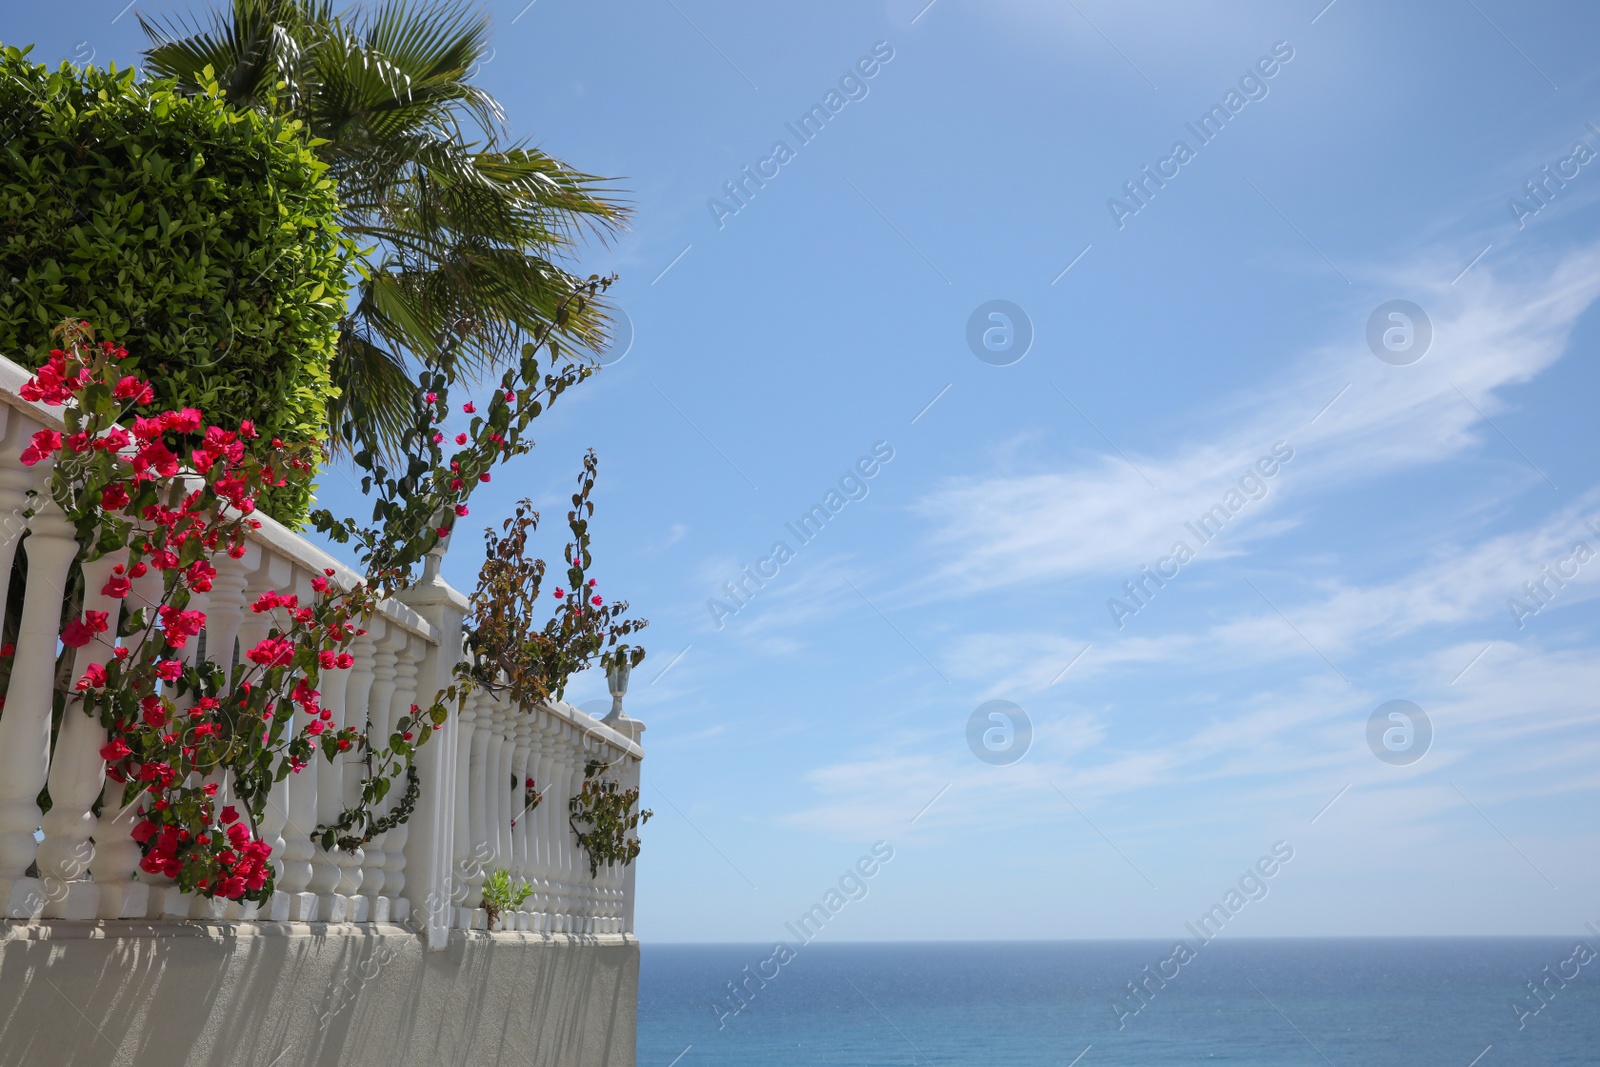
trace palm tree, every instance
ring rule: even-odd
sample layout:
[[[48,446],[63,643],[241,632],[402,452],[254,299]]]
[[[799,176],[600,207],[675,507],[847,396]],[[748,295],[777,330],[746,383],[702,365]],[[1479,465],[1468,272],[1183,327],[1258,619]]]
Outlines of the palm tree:
[[[414,384],[410,361],[473,378],[503,364],[538,325],[549,323],[578,279],[558,264],[584,236],[608,237],[624,226],[628,212],[603,179],[579,172],[524,142],[501,144],[504,115],[494,97],[470,81],[488,51],[488,17],[456,0],[385,0],[372,10],[336,13],[328,0],[232,0],[231,11],[212,12],[207,22],[139,19],[152,44],[144,53],[146,71],[197,91],[213,80],[236,106],[288,113],[301,120],[340,190],[342,226],[361,249],[354,302],[343,322],[332,376],[342,395],[328,407],[334,445],[392,452],[399,432],[411,424]],[[584,348],[602,348],[607,339],[605,310],[592,304],[563,322],[558,332]]]

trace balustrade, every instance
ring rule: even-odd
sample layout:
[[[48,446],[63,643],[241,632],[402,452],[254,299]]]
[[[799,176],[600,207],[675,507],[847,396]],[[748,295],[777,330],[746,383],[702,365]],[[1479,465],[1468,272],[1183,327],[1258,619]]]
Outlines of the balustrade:
[[[124,785],[105,779],[105,730],[71,699],[52,738],[52,702],[58,682],[58,656],[68,654],[71,679],[114,654],[115,629],[65,654],[57,642],[64,603],[80,555],[73,529],[49,496],[49,462],[23,467],[16,457],[36,430],[62,427],[58,411],[22,400],[17,391],[27,372],[0,357],[0,619],[10,603],[21,609],[0,715],[0,918],[79,920],[157,917],[233,921],[410,922],[427,933],[429,948],[442,948],[450,930],[483,926],[482,885],[500,867],[534,890],[518,910],[502,915],[502,928],[573,934],[617,934],[632,930],[633,869],[603,866],[593,878],[568,823],[568,801],[581,787],[586,760],[600,757],[624,788],[638,787],[641,725],[630,719],[599,721],[561,702],[517,708],[504,693],[476,689],[419,753],[422,795],[410,819],[359,848],[324,850],[311,834],[358,800],[366,765],[355,750],[331,762],[322,757],[273,787],[259,833],[272,846],[277,892],[262,906],[207,900],[138,868],[142,848],[130,837],[142,802],[123,806]],[[354,666],[321,674],[321,703],[332,715],[327,729],[370,725],[374,744],[384,746],[398,719],[449,683],[460,654],[465,598],[438,579],[438,556],[430,558],[421,584],[399,600],[385,601],[352,647]],[[184,651],[189,662],[202,653],[229,670],[244,650],[269,635],[273,619],[248,607],[267,589],[311,597],[310,580],[328,569],[347,587],[359,577],[310,543],[265,517],[242,559],[219,558],[212,590],[192,605],[208,614],[207,628]],[[99,591],[124,553],[81,562],[83,608],[117,613],[120,604]],[[160,577],[153,572],[134,580],[128,608],[160,601]],[[376,813],[392,812],[406,789],[400,778]],[[532,778],[544,799],[528,810],[526,783]],[[213,771],[220,798],[229,797],[232,785]],[[41,813],[39,799],[46,786],[51,806]]]

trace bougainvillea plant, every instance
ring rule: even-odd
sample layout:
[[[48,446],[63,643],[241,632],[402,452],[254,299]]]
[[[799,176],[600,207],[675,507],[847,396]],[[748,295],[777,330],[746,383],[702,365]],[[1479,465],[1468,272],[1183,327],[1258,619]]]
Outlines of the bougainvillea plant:
[[[611,764],[592,757],[585,765],[585,779],[578,793],[569,799],[569,823],[579,845],[588,855],[592,877],[596,877],[600,866],[629,865],[640,852],[640,840],[628,835],[654,815],[650,809],[634,810],[641,794],[637,788],[624,789],[615,781],[601,777]],[[579,821],[587,824],[587,829],[579,829]]]
[[[59,346],[20,392],[25,399],[63,408],[65,431],[39,430],[19,457],[25,465],[52,460],[51,494],[75,528],[86,560],[119,555],[99,594],[121,602],[117,615],[87,609],[65,625],[60,640],[69,649],[121,638],[103,665],[93,663],[73,685],[85,712],[98,718],[109,734],[102,754],[110,779],[124,783],[123,805],[139,804],[133,836],[143,847],[142,871],[171,877],[184,890],[236,900],[263,900],[273,891],[270,846],[259,834],[272,784],[304,768],[319,749],[329,758],[368,741],[354,726],[332,731],[316,690],[322,672],[352,667],[351,645],[375,604],[365,584],[342,592],[331,584],[332,571],[312,580],[312,602],[267,590],[248,609],[271,619],[267,636],[245,649],[230,670],[196,654],[207,614],[190,606],[195,595],[212,591],[220,556],[243,557],[259,491],[308,477],[314,466],[314,445],[260,440],[248,419],[233,431],[207,424],[197,409],[159,410],[149,382],[119,372],[127,351],[110,343],[96,343],[88,323],[65,323],[54,332]]]
[[[467,624],[467,646],[472,655],[458,666],[458,674],[487,690],[507,692],[519,706],[562,698],[569,679],[599,661],[605,666],[625,661],[631,669],[642,661],[646,651],[621,639],[649,625],[647,620],[625,618],[630,605],[625,601],[608,603],[598,590],[598,580],[589,576],[593,563],[588,524],[595,508],[589,497],[595,485],[597,461],[592,449],[586,455],[567,519],[573,540],[565,546],[566,584],[552,591],[556,612],[541,624],[539,618],[545,607],[540,590],[548,568],[544,560],[528,557],[528,539],[540,519],[527,499],[520,501],[498,536],[491,527],[485,531],[485,555]]]
[[[378,598],[394,595],[412,584],[415,565],[450,536],[458,520],[469,515],[468,498],[481,485],[491,481],[492,468],[532,449],[527,427],[569,388],[593,375],[596,365],[562,346],[556,331],[608,288],[614,278],[595,275],[577,285],[559,304],[551,322],[535,332],[516,365],[507,369],[480,411],[475,401],[463,402],[459,411],[470,418],[467,430],[449,434],[442,425],[451,412],[449,393],[455,379],[443,371],[423,369],[415,392],[413,425],[400,437],[407,464],[402,472],[386,468],[378,442],[356,438],[346,441],[362,474],[361,490],[374,498],[371,522],[364,525],[321,508],[310,515],[315,527],[338,543],[352,545]],[[417,798],[420,787],[409,758],[409,739],[395,733],[385,751],[368,751],[368,773],[362,782],[357,803],[345,809],[332,824],[320,825],[312,836],[326,847],[353,848],[405,820]],[[458,667],[454,683],[440,692],[423,716],[428,722],[443,722],[448,700],[460,707],[484,678]],[[407,788],[393,812],[379,820],[373,811],[401,772],[407,775]]]
[[[496,464],[527,451],[526,426],[564,391],[593,372],[593,364],[563,354],[552,332],[611,283],[593,276],[563,300],[552,323],[524,347],[520,365],[507,371],[482,417],[470,401],[461,410],[473,418],[447,457],[442,423],[449,413],[447,374],[425,370],[418,384],[410,460],[403,474],[386,470],[369,443],[353,456],[376,503],[370,526],[319,511],[313,521],[338,542],[355,541],[366,575],[342,589],[332,571],[313,579],[311,600],[268,590],[249,609],[272,620],[268,633],[226,668],[199,653],[207,615],[191,606],[194,594],[210,592],[221,554],[241,558],[260,492],[308,482],[323,451],[319,442],[263,441],[248,419],[233,429],[207,424],[201,410],[159,410],[151,382],[118,370],[127,350],[95,339],[89,323],[68,321],[53,333],[58,345],[21,392],[27,399],[62,408],[66,431],[42,430],[22,450],[23,464],[52,460],[51,494],[75,527],[84,563],[116,552],[120,558],[100,593],[124,604],[118,613],[79,610],[60,635],[68,650],[99,640],[121,643],[74,682],[74,694],[109,732],[102,753],[110,779],[124,783],[123,805],[137,805],[142,870],[172,878],[183,890],[235,900],[264,900],[273,890],[269,843],[260,838],[271,785],[305,768],[319,751],[330,760],[354,748],[367,767],[355,804],[311,835],[325,848],[353,849],[408,819],[418,795],[414,753],[448,717],[444,699],[464,700],[474,679],[460,676],[424,710],[413,704],[383,745],[360,723],[333,730],[316,688],[323,671],[350,669],[353,643],[381,599],[407,587],[414,567],[468,513],[467,500]],[[404,796],[381,818],[374,810],[402,774],[408,782]]]
[[[413,567],[451,533],[458,519],[468,514],[467,499],[478,484],[491,481],[491,468],[531,449],[527,427],[567,390],[593,374],[597,366],[564,347],[555,332],[609,287],[613,279],[593,275],[564,297],[551,321],[523,346],[521,360],[506,370],[480,413],[475,401],[461,404],[461,412],[472,417],[466,431],[448,435],[441,424],[452,412],[448,395],[455,379],[441,370],[424,369],[414,397],[413,423],[400,437],[400,449],[407,461],[403,471],[386,468],[379,442],[354,437],[344,442],[361,472],[361,491],[374,497],[371,522],[363,526],[353,518],[339,518],[324,508],[311,513],[314,526],[340,544],[352,543],[362,566],[384,596],[404,588],[411,579]]]

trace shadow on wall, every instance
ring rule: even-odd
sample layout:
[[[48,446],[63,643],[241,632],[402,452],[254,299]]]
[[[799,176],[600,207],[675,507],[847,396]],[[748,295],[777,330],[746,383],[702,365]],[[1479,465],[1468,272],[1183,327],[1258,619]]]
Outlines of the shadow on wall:
[[[634,1067],[639,949],[635,940],[455,931],[445,952],[424,953],[420,937],[399,926],[374,927],[271,924],[242,927],[109,922],[18,924],[0,930],[0,1067],[468,1067]]]

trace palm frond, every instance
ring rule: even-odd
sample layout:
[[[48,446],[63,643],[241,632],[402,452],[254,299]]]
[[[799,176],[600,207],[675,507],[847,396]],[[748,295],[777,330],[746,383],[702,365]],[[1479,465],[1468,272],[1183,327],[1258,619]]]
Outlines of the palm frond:
[[[341,395],[329,408],[335,447],[356,441],[393,451],[412,416],[410,365],[429,365],[472,377],[490,374],[518,355],[522,341],[550,324],[579,279],[560,265],[584,239],[607,240],[626,225],[629,210],[610,181],[575,170],[527,142],[503,145],[504,112],[493,96],[470,80],[489,52],[487,15],[462,0],[382,0],[370,11],[335,15],[330,0],[232,0],[231,7],[203,21],[139,19],[151,43],[145,54],[146,70],[197,90],[207,65],[235,103],[263,110],[288,110],[303,123],[341,192],[341,226],[364,251],[365,260],[332,368]],[[597,350],[608,341],[607,309],[595,302],[564,320],[558,334],[570,344]]]

